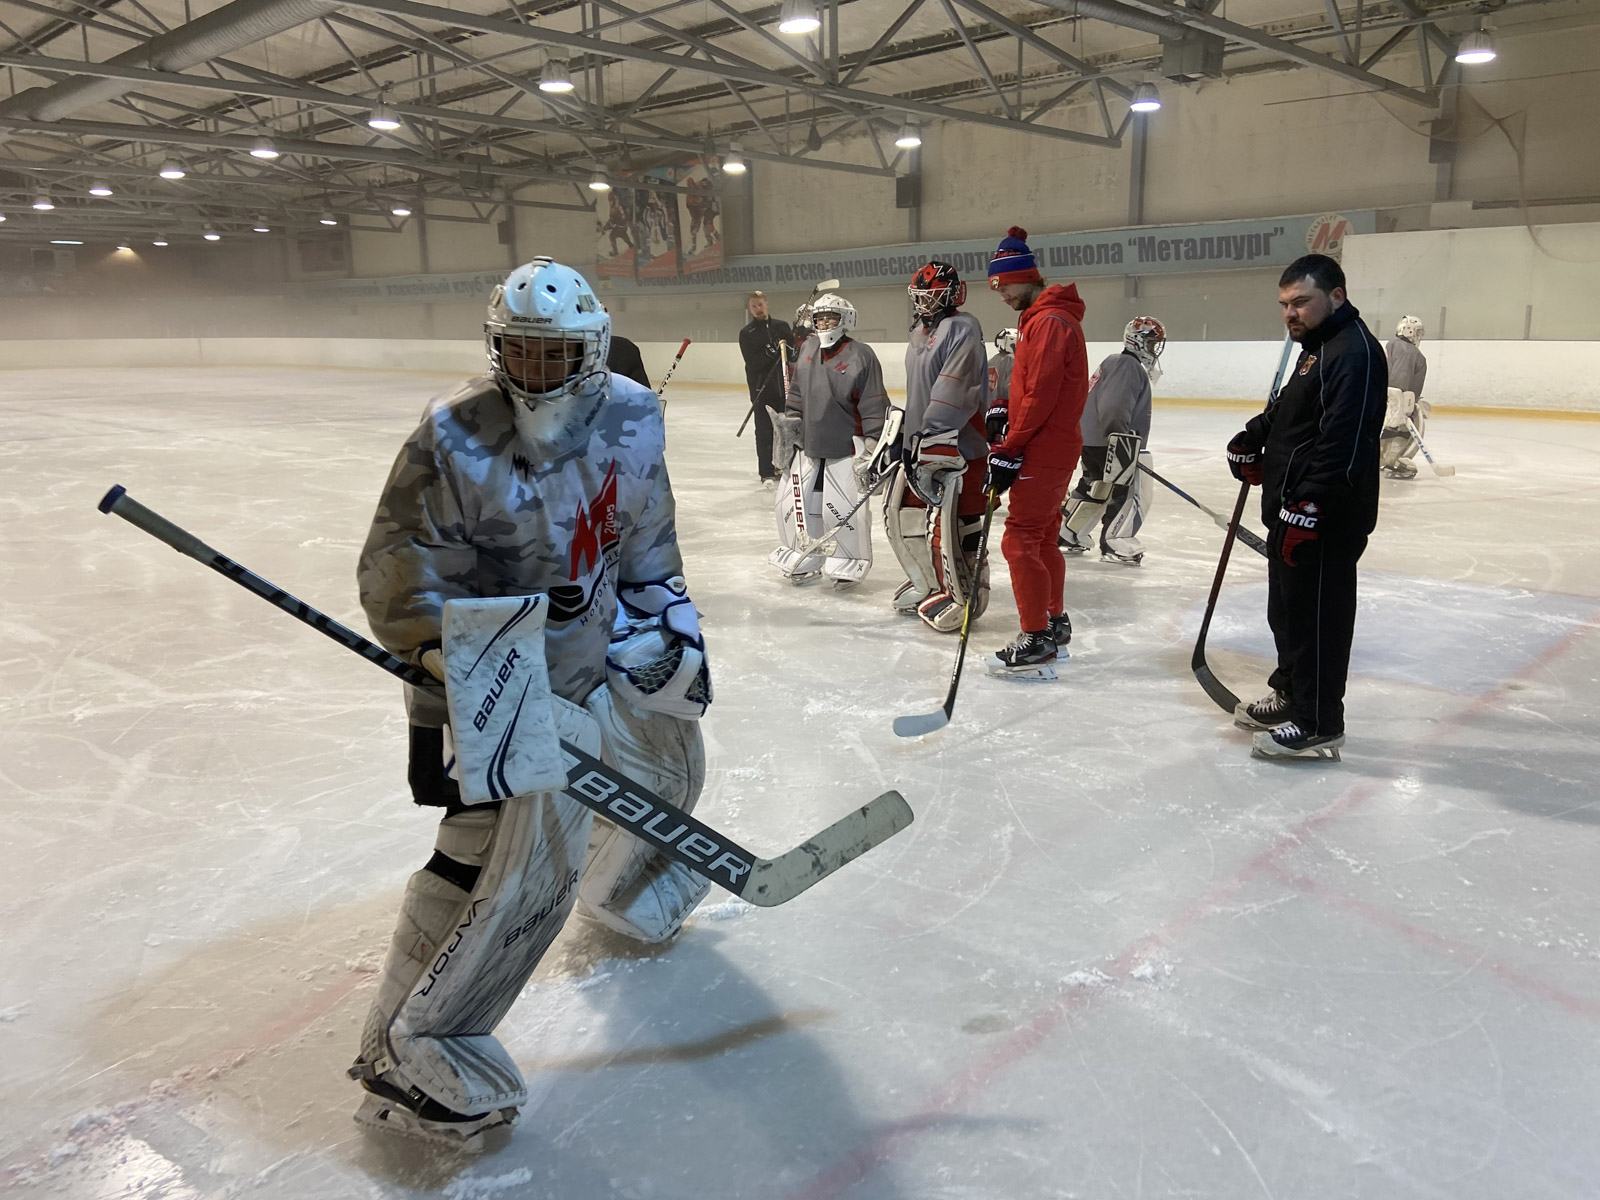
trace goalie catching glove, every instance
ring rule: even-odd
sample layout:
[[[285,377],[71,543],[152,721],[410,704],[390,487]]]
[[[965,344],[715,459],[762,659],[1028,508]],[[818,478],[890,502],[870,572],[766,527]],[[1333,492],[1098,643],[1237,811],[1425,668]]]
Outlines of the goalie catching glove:
[[[662,581],[619,586],[619,606],[606,657],[607,680],[612,693],[642,711],[663,713],[690,720],[702,717],[713,696],[704,640],[701,634],[696,608],[687,596],[686,581],[679,575]]]

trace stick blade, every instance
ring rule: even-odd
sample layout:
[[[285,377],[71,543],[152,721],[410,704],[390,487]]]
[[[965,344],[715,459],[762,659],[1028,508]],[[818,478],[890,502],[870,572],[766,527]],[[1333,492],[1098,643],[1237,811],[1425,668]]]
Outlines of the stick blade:
[[[1456,473],[1456,468],[1452,465],[1446,465],[1434,464],[1433,468],[1436,475],[1442,477],[1454,476]]]
[[[896,717],[893,722],[893,732],[898,736],[906,738],[919,737],[943,728],[949,723],[949,714],[942,708],[931,713],[915,715],[904,715]]]
[[[899,791],[888,791],[826,828],[801,845],[771,860],[760,860],[751,873],[749,884],[740,892],[742,898],[757,906],[772,907],[785,903],[912,824],[915,815]]]
[[[1211,670],[1198,651],[1192,663],[1193,674],[1207,695],[1223,710],[1231,714],[1238,708],[1240,700]]]

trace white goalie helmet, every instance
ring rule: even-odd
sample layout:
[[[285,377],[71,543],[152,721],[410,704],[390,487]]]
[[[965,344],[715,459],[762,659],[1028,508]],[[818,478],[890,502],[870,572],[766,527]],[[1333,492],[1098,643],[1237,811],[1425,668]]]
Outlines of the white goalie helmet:
[[[840,342],[845,336],[856,328],[857,314],[852,304],[837,294],[829,292],[811,302],[812,318],[815,334],[823,348],[831,348]],[[831,329],[816,327],[816,319],[829,313],[838,315],[838,323]]]
[[[1414,345],[1419,344],[1426,332],[1422,320],[1414,315],[1406,315],[1399,319],[1396,329],[1396,336]]]
[[[700,630],[697,610],[689,598],[684,577],[675,576],[662,581],[618,587],[618,609],[606,656],[607,681],[612,694],[626,700],[633,708],[647,712],[660,712],[684,719],[699,719],[712,700],[712,688],[704,640]]]
[[[1002,353],[1014,354],[1019,340],[1018,330],[1014,327],[1009,327],[1000,330],[995,336],[994,343],[996,350]]]
[[[491,296],[485,327],[486,348],[492,375],[509,396],[529,407],[596,389],[606,381],[611,319],[582,274],[543,255],[513,270]]]

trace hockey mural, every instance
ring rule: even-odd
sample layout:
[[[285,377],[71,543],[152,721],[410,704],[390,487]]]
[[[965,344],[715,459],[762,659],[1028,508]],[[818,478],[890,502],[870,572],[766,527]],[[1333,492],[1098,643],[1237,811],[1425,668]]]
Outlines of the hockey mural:
[[[713,167],[702,161],[690,167],[681,180],[683,186],[690,190],[680,196],[686,219],[687,235],[683,271],[686,276],[698,275],[721,270],[724,266],[723,243],[720,225],[720,199],[714,187]]]
[[[637,254],[635,235],[635,189],[628,187],[613,187],[597,205],[595,271],[598,276],[609,279],[624,278],[630,280],[634,277]]]
[[[680,276],[679,199],[677,192],[643,186],[633,189],[635,233],[635,279],[674,281]],[[644,173],[643,181],[674,185],[676,172],[670,168],[656,168]]]

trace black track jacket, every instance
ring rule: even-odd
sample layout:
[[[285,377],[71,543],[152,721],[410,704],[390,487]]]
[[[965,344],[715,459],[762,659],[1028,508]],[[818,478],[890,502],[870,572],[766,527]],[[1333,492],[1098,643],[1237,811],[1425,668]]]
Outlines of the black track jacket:
[[[1376,526],[1379,490],[1378,440],[1385,413],[1388,382],[1387,363],[1383,348],[1368,330],[1355,306],[1347,301],[1305,337],[1294,371],[1273,402],[1246,425],[1247,443],[1263,450],[1262,519],[1269,529],[1276,525],[1281,505],[1311,499],[1323,509],[1323,534],[1336,538],[1368,535]]]

